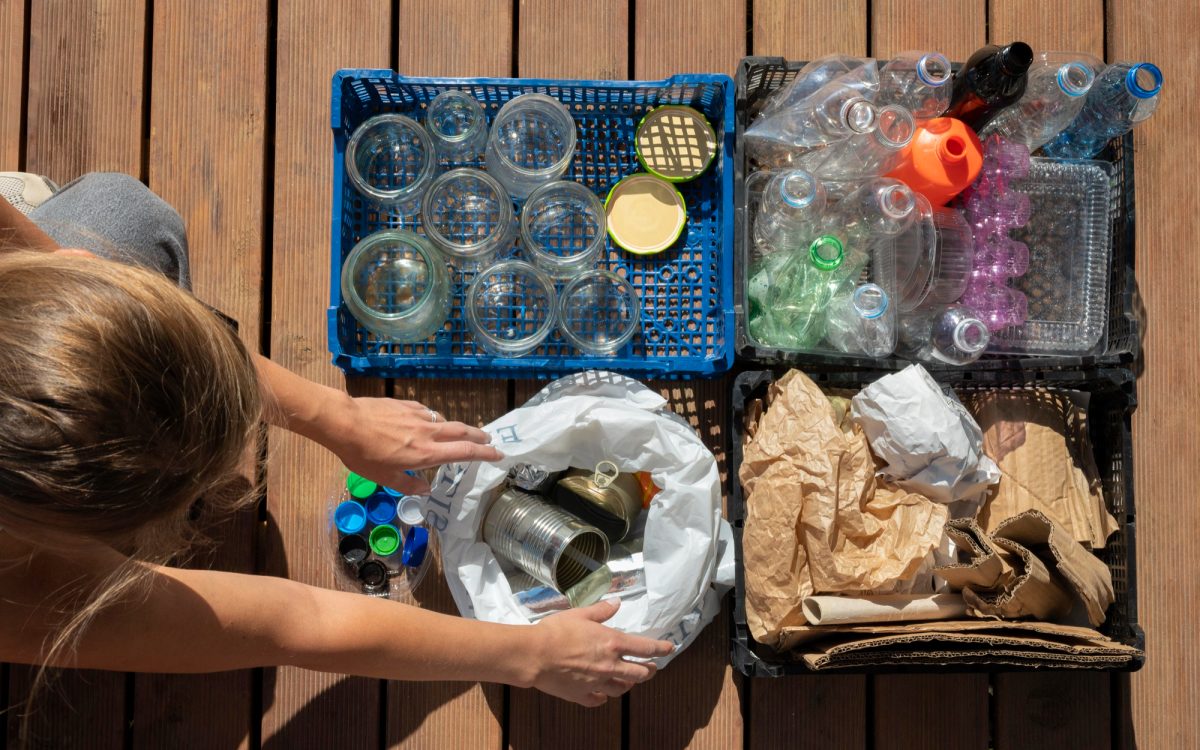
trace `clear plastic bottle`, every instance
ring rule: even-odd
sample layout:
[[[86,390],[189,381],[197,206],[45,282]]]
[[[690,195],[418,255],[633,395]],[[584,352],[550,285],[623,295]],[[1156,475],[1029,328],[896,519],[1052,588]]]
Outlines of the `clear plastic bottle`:
[[[767,255],[783,250],[792,249],[808,244],[816,233],[815,228],[826,205],[826,195],[822,184],[805,170],[796,169],[780,172],[771,177],[763,193],[754,221],[753,231],[756,244],[761,254]]]
[[[909,51],[900,53],[885,64],[879,74],[880,82],[877,104],[882,105],[896,104],[907,109],[918,122],[940,116],[949,106],[952,90],[952,71],[950,63],[945,56],[936,52]]]
[[[867,237],[894,237],[908,229],[916,219],[918,213],[916,200],[910,188],[898,180],[882,176],[868,181],[847,195],[832,208],[831,221],[837,222],[849,240],[860,242]]]
[[[1112,138],[1122,136],[1153,113],[1157,106],[1164,77],[1159,68],[1150,63],[1134,63],[1124,62],[1110,66],[1097,77],[1085,99],[1080,112],[1065,129],[1043,147],[1044,154],[1056,158],[1086,159],[1097,155]]]
[[[826,341],[832,347],[847,354],[886,357],[894,351],[896,340],[895,314],[888,295],[882,287],[874,283],[865,283],[855,286],[850,286],[834,296],[829,305],[826,322]]]
[[[808,170],[821,179],[843,182],[859,181],[879,176],[889,171],[899,164],[903,150],[911,141],[915,132],[916,124],[912,114],[905,108],[899,105],[888,105],[878,109],[877,126],[872,132],[853,136],[821,148],[810,151],[797,158],[798,165]]]
[[[877,113],[875,105],[857,88],[837,79],[801,101],[763,117],[753,123],[746,131],[744,140],[749,156],[763,168],[787,167],[805,150],[826,145],[855,135],[873,131],[876,126]]]
[[[900,351],[907,356],[927,361],[958,365],[966,365],[979,359],[987,348],[990,338],[988,327],[972,309],[959,303],[929,308],[922,308],[902,317],[898,327]]]
[[[975,52],[954,76],[951,102],[945,114],[963,121],[978,133],[987,125],[988,121],[1003,109],[1019,100],[1025,91],[1027,71],[1033,60],[1033,50],[1024,42],[1014,42],[1005,47],[988,45]]]
[[[1003,110],[991,120],[980,134],[981,140],[994,133],[1011,142],[1023,144],[1032,152],[1051,140],[1073,120],[1083,106],[1088,92],[1095,78],[1095,71],[1085,61],[1079,60],[1058,64],[1049,61],[1044,53],[1030,70],[1025,93],[1017,103]]]
[[[766,257],[748,283],[748,296],[750,300],[749,329],[752,336],[761,344],[799,350],[813,349],[823,337],[825,310],[833,293],[836,275],[843,263],[844,251],[842,243],[835,237],[821,235],[808,248],[789,251]]]
[[[874,65],[866,65],[867,59],[838,54],[834,54],[811,61],[801,68],[794,79],[782,87],[769,98],[763,106],[759,116],[765,116],[773,112],[795,105],[826,85],[837,79],[845,78],[847,82],[867,88],[878,85],[878,74]],[[848,76],[852,71],[856,75]]]

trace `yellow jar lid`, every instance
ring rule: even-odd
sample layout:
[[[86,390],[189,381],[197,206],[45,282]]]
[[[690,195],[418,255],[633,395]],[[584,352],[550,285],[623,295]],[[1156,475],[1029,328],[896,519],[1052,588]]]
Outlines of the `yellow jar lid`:
[[[605,202],[608,233],[614,244],[634,254],[647,255],[659,253],[671,246],[680,236],[686,223],[686,204],[681,194],[669,183],[650,174],[637,173],[621,180],[611,189]]]
[[[705,117],[695,109],[686,106],[670,105],[651,110],[639,124],[635,139],[635,146],[639,161],[647,172],[671,182],[683,182],[696,178],[707,169],[716,154],[717,144],[715,132]]]

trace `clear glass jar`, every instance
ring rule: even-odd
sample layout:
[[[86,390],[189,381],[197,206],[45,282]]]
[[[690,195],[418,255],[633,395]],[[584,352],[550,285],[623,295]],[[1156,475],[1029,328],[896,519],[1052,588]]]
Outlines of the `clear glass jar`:
[[[529,260],[556,279],[570,278],[594,267],[599,256],[605,245],[606,219],[604,208],[597,195],[585,186],[575,182],[555,181],[546,184],[536,190],[525,203],[521,213],[520,226],[523,245]]]
[[[435,172],[437,161],[433,143],[424,128],[412,119],[398,114],[381,114],[364,121],[352,134],[345,149],[345,166],[349,180],[359,193],[381,205],[392,206],[403,212],[415,212]]]
[[[412,232],[387,230],[375,233],[365,238],[354,247],[342,265],[341,290],[346,307],[365,329],[379,336],[403,343],[424,341],[443,326],[450,312],[450,278],[445,259],[426,239]]]
[[[533,350],[544,341],[553,329],[556,319],[554,283],[547,275],[531,264],[522,261],[510,260],[495,265],[476,275],[467,292],[464,304],[467,324],[477,344],[491,354],[508,357],[521,356]]]
[[[559,302],[560,331],[571,345],[586,353],[596,355],[613,355],[631,340],[639,327],[641,308],[640,299],[629,281],[607,270],[593,270],[576,277],[563,289]]]
[[[447,90],[435,97],[426,109],[426,128],[440,157],[454,161],[464,161],[482,153],[486,146],[488,131],[487,119],[479,102],[468,93],[458,90]]]
[[[558,179],[567,171],[574,154],[576,143],[576,127],[573,117],[564,105],[550,96],[535,93],[521,95],[507,102],[497,113],[487,142],[486,161],[488,172],[503,184],[514,199],[523,200],[543,183]]]
[[[462,269],[482,268],[493,262],[499,252],[509,247],[516,237],[517,227],[512,200],[503,186],[489,175],[477,169],[459,168],[440,175],[428,189],[422,203],[422,224],[429,239],[455,267]]]

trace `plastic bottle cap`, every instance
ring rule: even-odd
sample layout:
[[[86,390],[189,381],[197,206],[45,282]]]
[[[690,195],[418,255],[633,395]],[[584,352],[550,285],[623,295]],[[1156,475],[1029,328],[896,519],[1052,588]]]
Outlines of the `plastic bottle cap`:
[[[873,104],[863,98],[859,97],[847,101],[843,106],[840,114],[843,121],[850,130],[860,134],[870,132],[875,129],[877,121],[877,112]]]
[[[349,472],[346,479],[346,487],[352,496],[359,499],[364,499],[375,493],[378,487],[376,483],[369,480],[353,472]]]
[[[382,491],[394,498],[398,500],[405,494],[398,490],[388,487],[381,487]]]
[[[1069,62],[1060,67],[1056,76],[1057,82],[1061,90],[1070,97],[1079,97],[1088,92],[1094,80],[1094,74],[1089,66],[1081,62]]]
[[[375,526],[370,533],[369,540],[372,551],[377,555],[385,557],[395,554],[400,549],[400,536],[399,531],[396,527],[389,524]]]
[[[401,562],[408,567],[419,567],[424,561],[427,551],[429,539],[429,531],[423,527],[417,526],[409,529],[405,536]]]
[[[987,347],[990,339],[990,335],[987,326],[983,321],[973,318],[968,318],[959,322],[953,333],[953,339],[956,347],[967,353],[973,353],[981,351]]]
[[[1126,75],[1126,87],[1130,94],[1141,99],[1148,99],[1158,94],[1161,89],[1163,78],[1161,70],[1153,64],[1144,62],[1131,67]]]
[[[370,560],[362,564],[358,570],[358,580],[362,583],[365,590],[370,591],[378,591],[386,585],[387,581],[387,567],[382,563],[375,560]]]
[[[952,68],[950,63],[944,55],[935,52],[923,55],[918,61],[916,68],[919,79],[925,84],[932,87],[938,87],[950,82],[952,75]]]
[[[411,495],[402,497],[398,505],[398,516],[400,521],[410,526],[415,526],[424,523],[425,517],[425,504],[422,497]]]
[[[365,504],[367,516],[373,524],[385,524],[390,522],[396,517],[397,501],[386,492],[377,492],[368,499]]]
[[[339,543],[339,552],[344,562],[355,568],[366,559],[369,553],[369,549],[367,540],[359,534],[352,534],[344,536]]]
[[[812,263],[819,269],[828,271],[838,268],[842,263],[844,256],[844,246],[838,238],[832,235],[821,235],[810,244],[809,252]]]
[[[366,523],[366,511],[362,504],[352,500],[348,500],[339,504],[334,510],[334,521],[338,531],[344,534],[353,534],[362,530]]]
[[[657,254],[671,246],[680,236],[686,223],[686,204],[681,194],[669,183],[650,174],[640,173],[626,177],[612,187],[605,202],[608,233],[614,244],[634,254],[645,255]]]
[[[810,204],[817,194],[817,186],[813,177],[807,173],[799,171],[794,171],[783,178],[780,188],[780,194],[784,202],[793,207],[802,208]]]
[[[889,297],[882,287],[873,283],[868,283],[860,286],[855,290],[852,296],[852,303],[856,311],[864,318],[869,320],[878,318],[885,313],[889,305]]]

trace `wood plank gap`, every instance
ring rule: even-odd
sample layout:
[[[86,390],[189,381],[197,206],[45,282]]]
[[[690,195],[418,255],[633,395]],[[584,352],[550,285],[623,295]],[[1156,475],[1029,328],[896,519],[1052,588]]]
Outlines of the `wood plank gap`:
[[[265,75],[263,117],[265,122],[262,155],[262,199],[261,224],[262,250],[259,318],[260,324],[258,345],[262,355],[269,358],[271,354],[271,337],[272,325],[274,242],[276,109],[277,93],[277,58],[279,23],[279,0],[269,0],[267,7],[265,57]]]
[[[150,146],[152,121],[151,114],[153,51],[154,7],[155,0],[145,0],[145,8],[143,50],[142,85],[141,90],[142,107],[140,115],[141,134],[140,141],[141,151],[138,179],[145,184],[149,185]]]
[[[31,28],[32,0],[25,0],[23,18],[23,44],[21,68],[22,72],[21,78],[20,111],[18,138],[18,168],[21,172],[26,170],[27,160],[29,99],[30,82]]]

